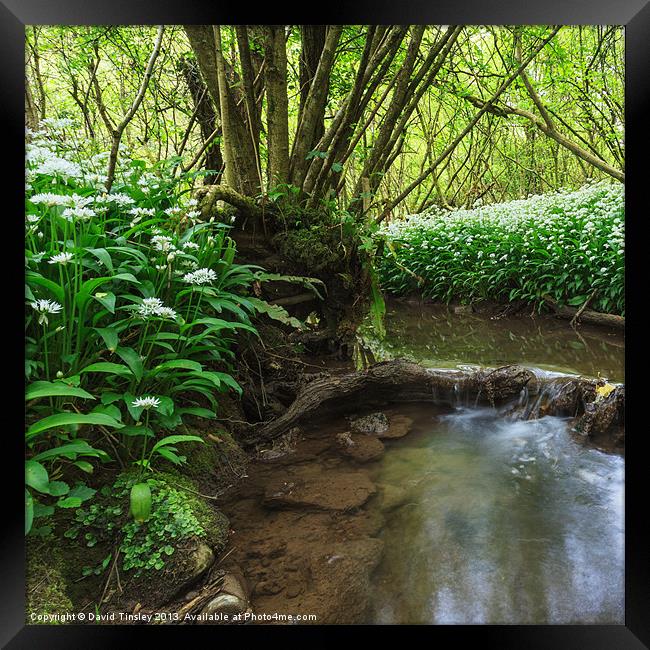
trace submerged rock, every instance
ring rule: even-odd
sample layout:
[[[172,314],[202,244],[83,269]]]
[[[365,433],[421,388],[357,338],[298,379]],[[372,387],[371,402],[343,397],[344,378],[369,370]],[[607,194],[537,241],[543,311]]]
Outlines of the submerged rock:
[[[387,430],[376,435],[377,439],[394,439],[401,438],[410,432],[413,424],[413,420],[405,415],[392,415],[389,420],[389,426]]]
[[[264,507],[276,509],[295,508],[310,508],[326,510],[345,511],[362,506],[376,490],[374,484],[363,471],[350,471],[334,469],[317,473],[310,472],[303,468],[297,468],[294,472],[271,481],[267,484],[263,500]]]
[[[383,444],[377,437],[357,434],[346,433],[337,434],[337,450],[343,455],[361,463],[377,460],[383,456],[385,449]]]
[[[389,511],[397,508],[404,504],[407,500],[409,495],[407,490],[398,486],[394,486],[389,484],[382,484],[377,486],[382,510]]]

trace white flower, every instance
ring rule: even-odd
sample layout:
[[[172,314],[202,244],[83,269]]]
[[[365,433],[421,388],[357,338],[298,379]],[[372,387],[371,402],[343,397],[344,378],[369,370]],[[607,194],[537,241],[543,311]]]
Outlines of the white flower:
[[[90,219],[96,215],[95,211],[89,208],[85,207],[74,207],[72,208],[66,208],[63,212],[63,217],[69,221],[77,220],[80,221],[85,221]]]
[[[52,131],[56,130],[60,130],[64,128],[69,127],[74,125],[74,120],[67,118],[45,118],[41,120],[41,124],[47,127]]]
[[[159,308],[157,315],[165,319],[176,320],[177,318],[177,312],[171,308],[163,306],[164,307]]]
[[[52,256],[48,261],[49,264],[60,264],[65,265],[74,258],[73,254],[66,252],[60,253]]]
[[[59,176],[64,179],[73,178],[78,178],[82,176],[82,172],[81,167],[77,164],[62,158],[52,157],[42,163],[34,170],[36,174],[41,174],[51,176]]]
[[[217,279],[217,274],[212,269],[202,268],[195,271],[188,273],[183,276],[183,280],[188,283],[194,285],[200,285],[207,284]]]
[[[37,204],[43,204],[49,207],[59,205],[70,205],[70,197],[65,195],[60,195],[52,193],[40,193],[34,195],[29,199],[32,203]]]
[[[151,208],[136,207],[130,208],[129,212],[134,215],[140,218],[143,216],[153,216],[155,213],[155,209]]]
[[[157,409],[161,401],[157,398],[152,396],[146,396],[137,398],[132,402],[132,407],[137,408],[142,408],[146,410],[153,408]]]
[[[160,299],[155,297],[143,299],[142,303],[138,307],[137,313],[142,318],[159,317],[165,319],[177,320],[177,314],[173,309],[166,307]]]
[[[183,244],[183,246],[184,249],[192,249],[197,250],[199,249],[199,245],[193,242],[189,241]]]
[[[32,308],[37,311],[40,315],[38,320],[39,324],[48,324],[48,314],[58,314],[62,309],[62,305],[57,302],[46,299],[41,299],[31,303]]]
[[[41,217],[37,215],[26,215],[26,219],[28,223],[32,224],[36,223],[41,220],[40,219]]]
[[[151,238],[151,242],[154,247],[157,251],[165,252],[173,249],[172,238],[167,236],[157,235]]]
[[[138,309],[138,313],[141,317],[146,318],[157,315],[159,310],[164,306],[161,300],[155,297],[145,298],[139,306]]]

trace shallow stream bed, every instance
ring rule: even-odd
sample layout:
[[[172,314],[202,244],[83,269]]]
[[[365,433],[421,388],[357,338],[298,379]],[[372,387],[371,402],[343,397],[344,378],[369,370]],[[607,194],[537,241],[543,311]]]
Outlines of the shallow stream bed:
[[[455,408],[415,403],[385,406],[389,418],[405,418],[411,423],[408,435],[369,445],[374,457],[356,457],[340,443],[350,425],[343,415],[323,415],[303,424],[301,440],[291,452],[251,463],[247,477],[222,505],[235,531],[230,559],[240,565],[250,583],[255,612],[315,613],[320,623],[429,623],[446,624],[501,623],[624,623],[624,458],[619,454],[605,453],[576,439],[566,418],[549,417],[528,421],[508,418],[489,408],[476,408],[459,397]],[[476,314],[456,314],[445,307],[401,304],[389,306],[386,339],[368,341],[376,359],[406,356],[428,367],[520,364],[547,371],[605,377],[615,382],[624,380],[624,342],[619,334],[581,328],[576,334],[565,321],[524,317],[495,320]]]

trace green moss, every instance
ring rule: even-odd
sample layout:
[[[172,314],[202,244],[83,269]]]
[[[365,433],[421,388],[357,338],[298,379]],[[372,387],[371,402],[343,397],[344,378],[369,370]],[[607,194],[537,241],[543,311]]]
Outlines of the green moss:
[[[300,269],[310,269],[312,274],[327,273],[341,268],[344,255],[340,238],[336,236],[335,231],[323,225],[315,225],[308,228],[301,228],[277,235],[275,243],[284,257],[292,262]]]
[[[211,490],[227,486],[240,476],[247,462],[247,455],[227,431],[218,429],[213,432],[200,432],[192,429],[193,435],[201,435],[205,440],[205,444],[192,445],[191,449],[187,449],[187,462],[183,467],[183,472],[198,483],[208,485]]]
[[[63,576],[61,552],[47,544],[29,542],[27,546],[26,589],[26,624],[60,624],[66,621],[50,620],[49,617],[64,615],[75,611],[68,595],[66,582]]]

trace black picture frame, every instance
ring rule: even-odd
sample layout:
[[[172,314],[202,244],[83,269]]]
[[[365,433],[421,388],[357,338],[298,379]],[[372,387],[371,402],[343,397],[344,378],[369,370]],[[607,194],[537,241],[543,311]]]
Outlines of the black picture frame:
[[[626,265],[627,324],[626,357],[626,520],[626,612],[624,625],[508,626],[419,626],[423,641],[446,644],[467,640],[494,644],[500,648],[564,648],[613,649],[650,647],[650,529],[647,512],[647,430],[643,425],[643,366],[639,354],[647,345],[642,312],[647,291],[642,227],[649,217],[644,189],[648,182],[643,164],[648,156],[650,109],[650,3],[646,0],[589,1],[581,0],[549,0],[525,4],[518,0],[502,0],[490,3],[480,0],[364,0],[356,2],[303,3],[294,7],[267,3],[259,6],[228,2],[220,3],[195,0],[115,0],[111,2],[82,0],[0,0],[0,51],[2,150],[7,168],[3,176],[5,197],[16,201],[15,208],[5,207],[4,269],[23,268],[21,253],[23,197],[24,177],[19,161],[24,155],[24,27],[33,24],[231,24],[287,22],[305,24],[339,23],[352,24],[618,24],[626,27],[626,237],[628,241]],[[317,636],[325,641],[328,635],[311,627],[270,627],[154,626],[24,626],[24,524],[23,493],[20,476],[10,480],[5,473],[12,467],[22,474],[23,439],[20,433],[23,417],[15,405],[23,403],[22,383],[12,378],[22,376],[21,345],[9,339],[21,330],[22,283],[9,272],[2,287],[11,291],[17,309],[3,309],[9,334],[1,339],[6,389],[0,397],[6,407],[2,414],[17,413],[17,425],[0,427],[4,463],[2,476],[5,532],[1,539],[1,570],[0,643],[7,648],[86,648],[113,647],[136,635],[137,643],[154,638],[171,642],[200,634],[220,645],[231,638],[251,642],[250,634],[264,634],[263,642],[269,643],[271,635],[290,632],[301,640]],[[364,634],[371,630],[403,640],[404,626],[356,630]],[[324,630],[337,636],[344,631],[337,627]],[[16,350],[15,363],[8,361],[10,350]]]

